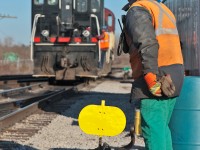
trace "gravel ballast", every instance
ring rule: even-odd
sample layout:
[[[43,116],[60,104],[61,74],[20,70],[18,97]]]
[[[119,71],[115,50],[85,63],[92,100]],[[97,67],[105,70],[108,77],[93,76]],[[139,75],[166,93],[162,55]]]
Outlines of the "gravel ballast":
[[[130,136],[128,136],[130,128],[133,123],[134,114],[133,109],[134,111],[134,105],[129,103],[130,94],[131,88],[131,83],[122,83],[116,79],[111,81],[105,81],[89,91],[83,88],[76,96],[71,98],[76,102],[69,108],[64,112],[56,117],[48,126],[43,128],[40,132],[36,134],[31,138],[25,142],[19,144],[26,146],[30,148],[44,150],[57,150],[62,149],[71,150],[75,149],[80,150],[84,150],[93,149],[98,147],[99,138],[98,136],[90,135],[85,134],[78,126],[78,116],[81,110],[86,106],[92,104],[101,105],[101,100],[105,100],[107,106],[115,106],[120,108],[125,113],[127,122],[126,123],[126,128],[122,133],[117,136],[111,137],[103,137],[103,142],[105,142],[112,146],[116,147],[120,147],[129,143],[130,141]],[[144,143],[142,139],[136,139],[136,145],[144,147]]]

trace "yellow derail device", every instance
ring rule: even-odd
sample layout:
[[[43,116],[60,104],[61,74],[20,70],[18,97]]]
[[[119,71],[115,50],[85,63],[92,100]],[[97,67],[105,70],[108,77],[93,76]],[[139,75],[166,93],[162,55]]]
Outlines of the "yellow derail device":
[[[100,138],[103,136],[115,136],[119,134],[125,129],[126,123],[126,119],[125,115],[122,110],[117,107],[111,106],[105,106],[105,100],[102,100],[101,105],[89,105],[83,108],[80,113],[78,119],[79,125],[82,131],[86,133],[87,134],[96,135],[100,137]]]

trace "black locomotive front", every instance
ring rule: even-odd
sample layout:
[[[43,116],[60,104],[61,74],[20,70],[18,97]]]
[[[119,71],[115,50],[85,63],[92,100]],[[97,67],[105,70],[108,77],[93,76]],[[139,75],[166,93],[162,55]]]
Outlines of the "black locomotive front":
[[[58,80],[74,80],[80,77],[97,77],[100,69],[98,67],[101,58],[101,54],[99,46],[99,42],[96,37],[99,33],[104,21],[104,0],[32,0],[32,27],[31,50],[31,56],[34,63],[34,76],[39,77],[54,77]]]

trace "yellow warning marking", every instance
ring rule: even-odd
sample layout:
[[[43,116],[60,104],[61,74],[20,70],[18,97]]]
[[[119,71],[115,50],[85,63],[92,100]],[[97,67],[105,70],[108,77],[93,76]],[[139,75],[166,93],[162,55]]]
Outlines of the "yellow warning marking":
[[[112,106],[105,106],[105,100],[102,100],[102,104],[100,105],[89,105],[83,108],[80,113],[78,119],[79,125],[82,131],[86,133],[87,134],[89,134],[101,136],[115,136],[119,134],[124,130],[126,123],[126,119],[125,115],[122,110],[116,107]]]

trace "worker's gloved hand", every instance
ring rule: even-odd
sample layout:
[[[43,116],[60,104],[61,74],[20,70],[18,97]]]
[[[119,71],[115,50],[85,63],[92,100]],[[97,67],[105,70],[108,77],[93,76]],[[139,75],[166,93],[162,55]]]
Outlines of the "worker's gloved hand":
[[[175,87],[173,83],[170,75],[168,74],[169,75],[163,76],[162,77],[160,80],[161,85],[161,89],[164,94],[165,95],[169,97],[173,95],[175,92]]]
[[[161,91],[161,83],[157,81],[156,75],[150,72],[151,73],[147,73],[144,77],[145,80],[147,84],[149,90],[154,96],[158,96],[158,97],[162,96]]]

